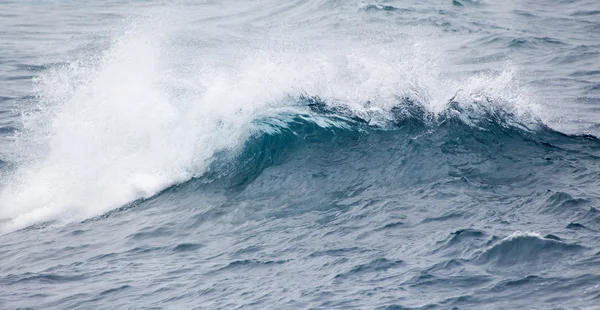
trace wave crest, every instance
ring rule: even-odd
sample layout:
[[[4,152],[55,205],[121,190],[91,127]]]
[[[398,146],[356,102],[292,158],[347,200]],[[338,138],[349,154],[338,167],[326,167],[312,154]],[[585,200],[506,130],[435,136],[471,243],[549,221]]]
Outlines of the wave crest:
[[[5,231],[48,220],[60,219],[67,221],[95,216],[139,198],[149,197],[168,187],[205,174],[219,153],[241,150],[252,135],[252,122],[267,117],[276,117],[284,111],[297,110],[300,104],[293,97],[302,93],[318,95],[323,104],[315,100],[310,109],[321,109],[321,114],[333,111],[331,118],[313,118],[310,122],[331,122],[336,126],[354,126],[353,122],[364,123],[371,128],[389,126],[419,129],[427,123],[449,117],[448,98],[452,98],[472,118],[480,107],[503,105],[499,111],[521,111],[531,106],[512,69],[480,74],[466,79],[445,77],[443,70],[444,59],[436,48],[409,36],[402,42],[373,45],[339,41],[335,46],[307,47],[302,44],[265,42],[243,43],[232,55],[220,50],[198,56],[196,50],[186,55],[186,45],[173,40],[177,28],[169,27],[168,20],[150,21],[130,27],[105,50],[86,53],[80,60],[52,67],[40,73],[36,86],[37,94],[30,109],[23,111],[23,126],[13,139],[14,154],[8,160],[15,169],[5,172],[0,197],[0,218],[10,220],[2,226]],[[468,108],[466,103],[481,102]]]

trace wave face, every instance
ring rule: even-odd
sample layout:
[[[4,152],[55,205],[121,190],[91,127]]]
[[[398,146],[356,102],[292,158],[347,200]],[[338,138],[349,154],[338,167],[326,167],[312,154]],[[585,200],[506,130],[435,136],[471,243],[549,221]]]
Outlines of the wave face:
[[[7,62],[16,69],[0,71],[8,96],[0,98],[0,182],[0,259],[7,263],[0,267],[0,299],[10,307],[77,308],[151,307],[166,308],[325,308],[430,309],[592,307],[598,303],[599,230],[600,144],[594,103],[600,100],[598,73],[589,66],[599,60],[598,46],[591,43],[599,7],[595,4],[552,3],[556,10],[570,14],[560,24],[572,32],[551,37],[535,25],[556,26],[547,9],[515,3],[495,4],[482,1],[450,1],[446,3],[350,2],[322,1],[295,2],[103,3],[91,1],[84,7],[70,3],[0,4],[15,12],[0,23],[33,31],[15,32]],[[49,46],[29,46],[49,23],[62,25]],[[31,12],[52,12],[27,27],[21,23]]]

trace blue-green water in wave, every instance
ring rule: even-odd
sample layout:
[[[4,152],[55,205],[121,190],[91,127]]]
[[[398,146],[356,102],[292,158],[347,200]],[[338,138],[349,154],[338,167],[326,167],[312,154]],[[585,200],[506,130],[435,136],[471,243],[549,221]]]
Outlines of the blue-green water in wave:
[[[1,2],[0,42],[9,47],[0,52],[0,159],[2,187],[0,194],[0,309],[595,309],[600,302],[600,147],[597,106],[600,96],[599,6],[595,2],[555,1],[499,4],[483,1],[427,1],[408,4],[395,1],[343,3],[325,0],[283,3],[199,3]]]

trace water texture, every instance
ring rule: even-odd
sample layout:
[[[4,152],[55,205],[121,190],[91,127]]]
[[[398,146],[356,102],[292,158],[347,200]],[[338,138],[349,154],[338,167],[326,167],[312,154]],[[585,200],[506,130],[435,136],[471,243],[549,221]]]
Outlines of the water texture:
[[[0,309],[600,309],[600,40],[600,3],[596,1],[440,1],[69,1],[0,1]]]

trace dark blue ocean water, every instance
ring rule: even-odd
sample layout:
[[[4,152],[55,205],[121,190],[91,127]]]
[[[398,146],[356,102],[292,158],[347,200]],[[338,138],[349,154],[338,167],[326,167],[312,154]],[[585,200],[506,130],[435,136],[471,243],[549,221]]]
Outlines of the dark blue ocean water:
[[[91,1],[0,1],[0,309],[600,309],[600,1],[496,1],[453,0],[401,1]]]

